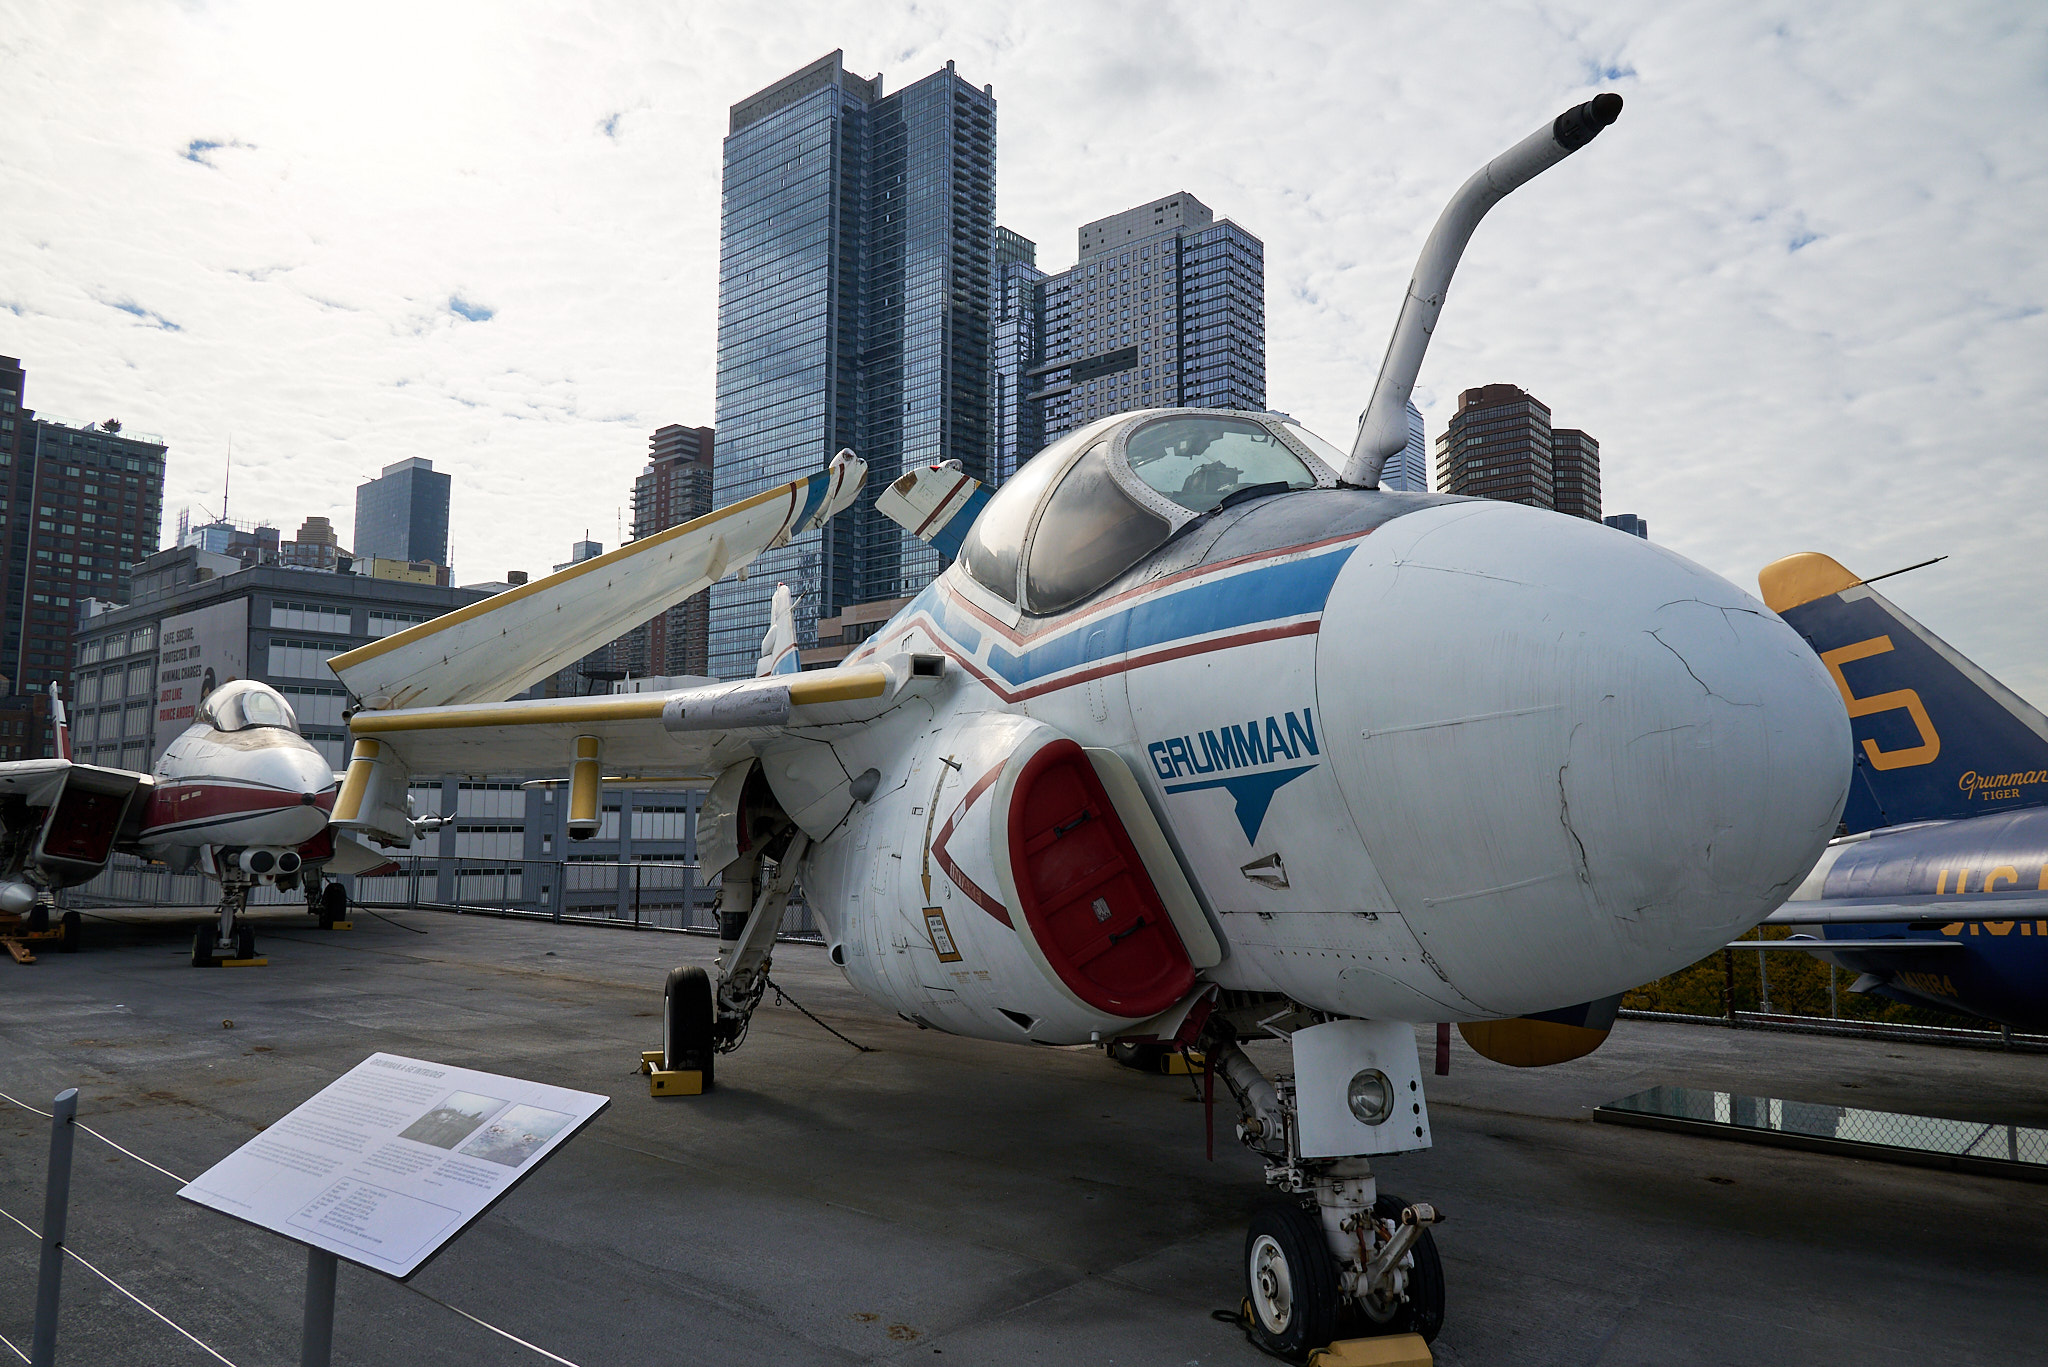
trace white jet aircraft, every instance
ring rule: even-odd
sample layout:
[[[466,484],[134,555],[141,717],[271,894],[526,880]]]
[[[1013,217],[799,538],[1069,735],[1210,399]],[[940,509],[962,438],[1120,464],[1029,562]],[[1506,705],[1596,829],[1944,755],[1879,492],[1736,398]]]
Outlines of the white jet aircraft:
[[[328,926],[346,915],[345,891],[327,875],[360,872],[387,861],[356,842],[328,831],[328,812],[339,784],[330,762],[300,734],[295,713],[280,693],[256,680],[234,680],[215,688],[200,702],[194,723],[172,741],[149,774],[71,761],[61,702],[53,698],[60,757],[0,763],[0,910],[27,915],[31,930],[47,927],[54,891],[96,877],[117,849],[163,863],[182,873],[197,868],[222,884],[218,919],[202,925],[194,936],[193,963],[198,967],[255,955],[253,929],[240,919],[250,890],[261,883],[304,888],[308,910]],[[64,948],[77,948],[79,915],[63,914]]]
[[[1611,94],[1569,111],[1478,172],[1448,207],[1424,250],[1356,442],[1340,450],[1279,414],[1180,409],[1121,413],[1060,437],[991,496],[955,468],[915,468],[893,481],[877,506],[958,559],[892,621],[837,667],[635,696],[504,703],[518,688],[851,502],[865,468],[843,451],[830,470],[332,661],[363,707],[336,825],[403,840],[408,774],[566,772],[572,816],[595,828],[604,775],[703,777],[712,785],[697,824],[701,869],[719,879],[719,973],[672,972],[663,1067],[700,1069],[738,1042],[762,993],[783,904],[799,874],[836,962],[867,996],[931,1028],[1019,1045],[1135,1041],[1202,1050],[1228,1088],[1276,1195],[1253,1215],[1243,1256],[1253,1335],[1297,1359],[1350,1322],[1433,1337],[1444,1316],[1433,1207],[1380,1192],[1369,1159],[1430,1144],[1415,1023],[1504,1020],[1592,1003],[1695,961],[1767,915],[1798,884],[1834,831],[1849,780],[1847,723],[1826,673],[1799,637],[1751,595],[1671,552],[1595,523],[1507,503],[1377,489],[1381,463],[1405,442],[1404,408],[1463,243],[1490,204],[1595,136],[1621,107]],[[1278,1038],[1291,1046],[1292,1074],[1263,1075],[1240,1041]]]

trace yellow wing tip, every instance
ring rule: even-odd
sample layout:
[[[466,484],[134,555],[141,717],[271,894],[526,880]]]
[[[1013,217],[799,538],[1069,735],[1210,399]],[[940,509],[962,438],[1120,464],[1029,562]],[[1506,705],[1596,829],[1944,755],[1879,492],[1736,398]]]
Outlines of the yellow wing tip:
[[[1784,557],[1768,565],[1759,573],[1758,582],[1764,602],[1774,612],[1783,613],[1806,603],[1841,592],[1863,581],[1829,556],[1815,552],[1804,552]]]

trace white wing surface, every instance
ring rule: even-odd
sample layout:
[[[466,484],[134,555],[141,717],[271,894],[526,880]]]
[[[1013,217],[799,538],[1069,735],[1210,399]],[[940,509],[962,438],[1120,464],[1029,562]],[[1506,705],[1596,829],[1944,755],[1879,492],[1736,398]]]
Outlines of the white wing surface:
[[[370,712],[492,702],[506,699],[642,621],[745,566],[762,553],[814,528],[853,502],[866,475],[865,463],[843,450],[826,470],[729,506],[329,660],[333,671]]]

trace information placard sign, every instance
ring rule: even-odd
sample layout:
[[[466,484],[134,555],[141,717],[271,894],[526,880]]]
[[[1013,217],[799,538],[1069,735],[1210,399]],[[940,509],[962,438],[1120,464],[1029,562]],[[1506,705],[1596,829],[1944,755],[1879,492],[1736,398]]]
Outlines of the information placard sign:
[[[608,1105],[609,1097],[379,1052],[369,1057],[179,1191],[180,1196],[398,1279],[408,1278]]]

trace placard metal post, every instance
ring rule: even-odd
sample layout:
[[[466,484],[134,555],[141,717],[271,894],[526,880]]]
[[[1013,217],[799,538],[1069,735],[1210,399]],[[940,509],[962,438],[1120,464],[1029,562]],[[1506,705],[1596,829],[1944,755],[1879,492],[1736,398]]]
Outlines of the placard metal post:
[[[54,1100],[37,1298],[30,1363],[35,1367],[52,1367],[54,1361],[61,1275],[65,1240],[77,1094],[75,1087],[59,1094]]]
[[[333,1252],[309,1245],[302,1346],[301,1367],[329,1367],[331,1359],[338,1259]]]

